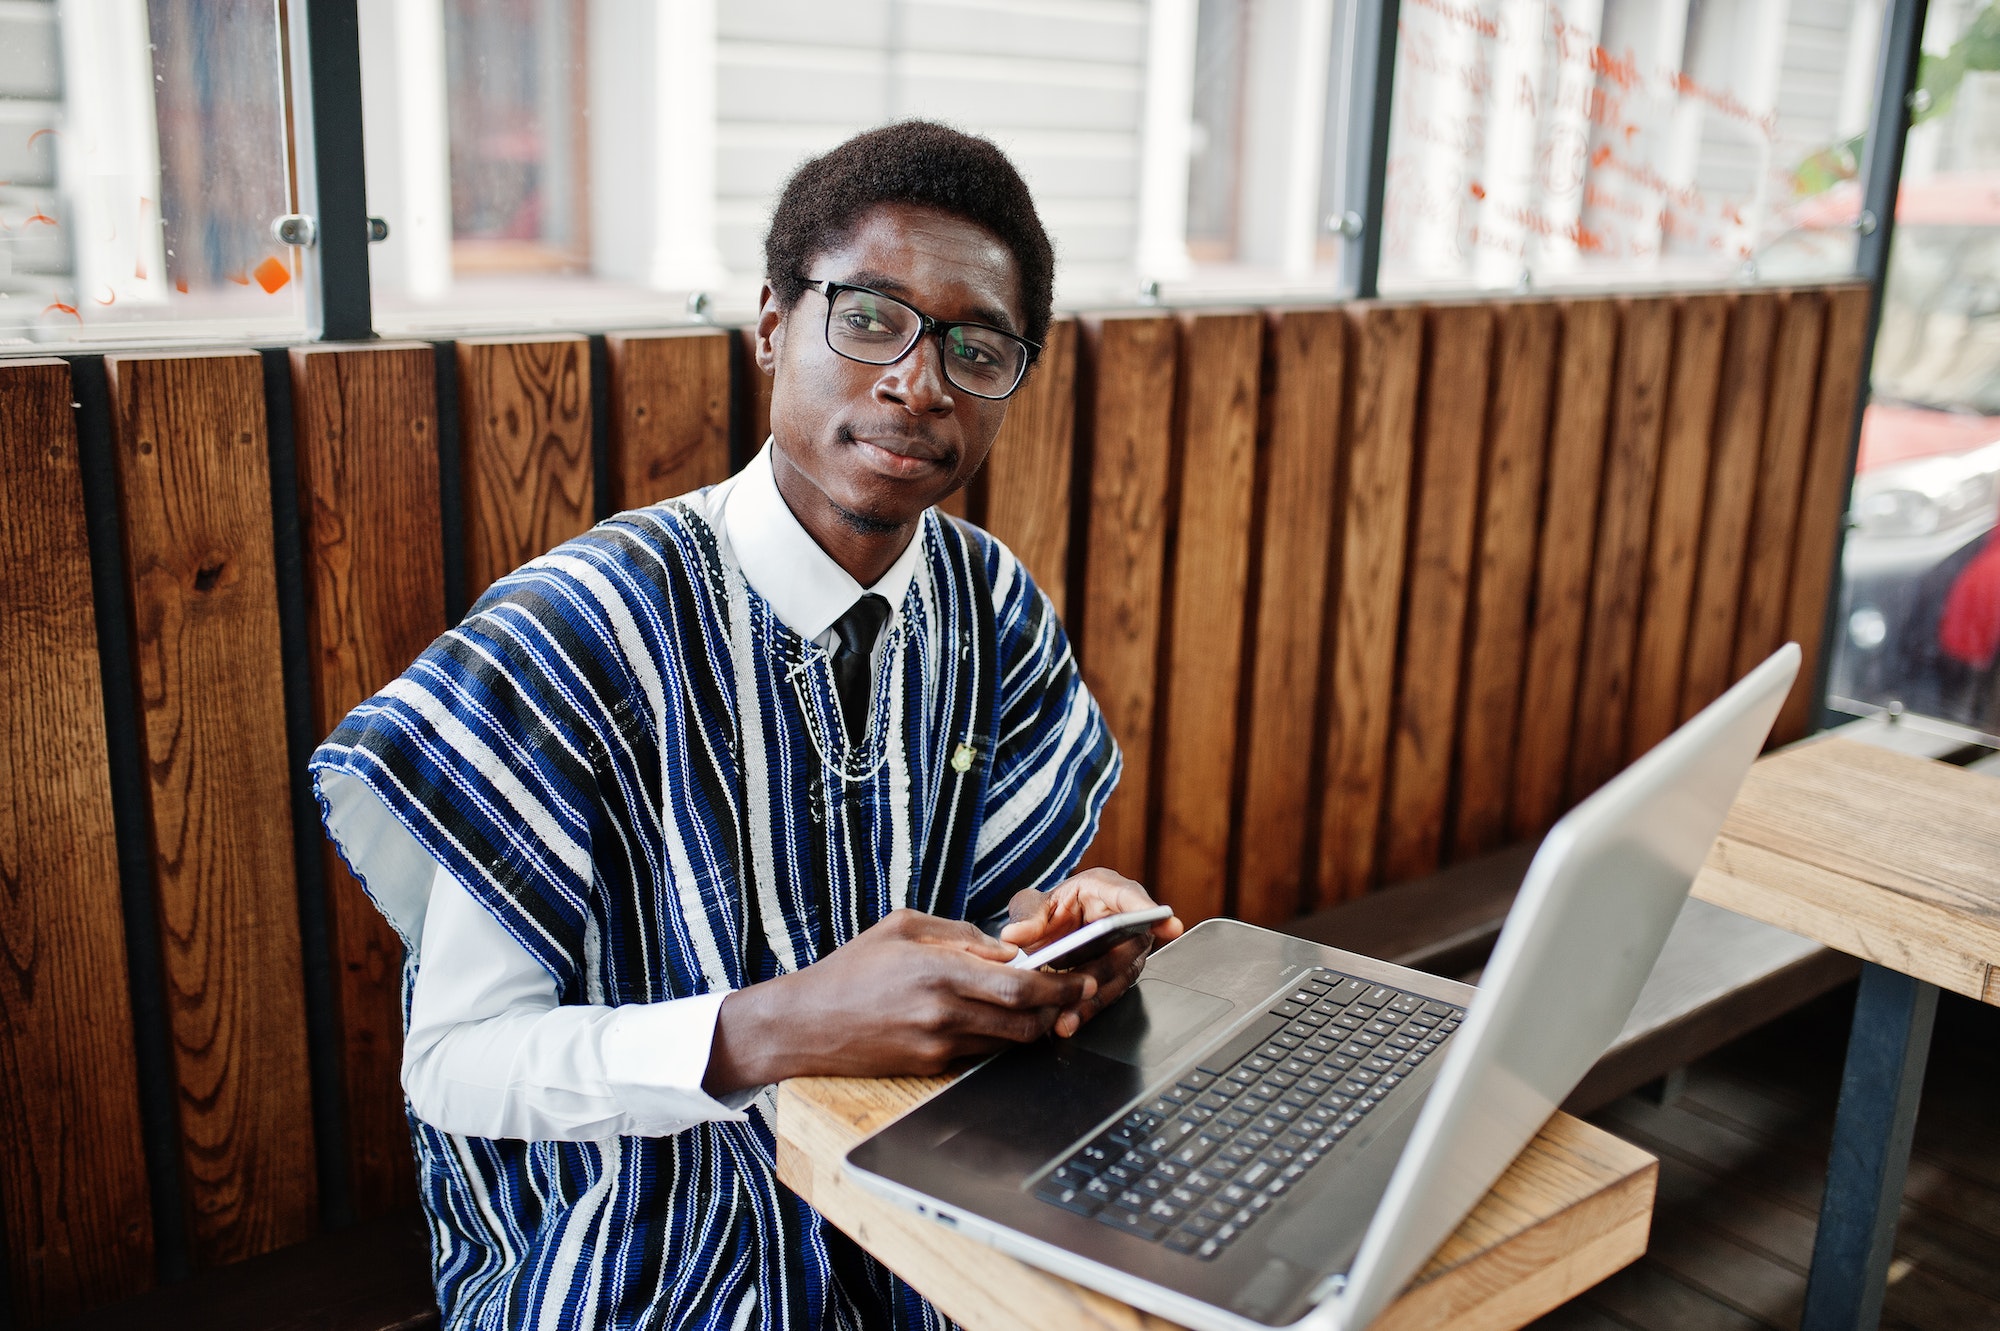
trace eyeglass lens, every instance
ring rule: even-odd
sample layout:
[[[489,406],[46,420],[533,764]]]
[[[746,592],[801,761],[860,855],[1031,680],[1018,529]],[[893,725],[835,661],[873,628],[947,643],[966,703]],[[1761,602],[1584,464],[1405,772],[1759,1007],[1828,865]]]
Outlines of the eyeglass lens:
[[[921,333],[922,318],[914,309],[898,301],[866,290],[843,288],[835,292],[826,326],[829,344],[838,354],[869,364],[891,364],[909,350]],[[942,362],[947,379],[958,387],[981,397],[1004,397],[1017,386],[1025,367],[1027,349],[1024,343],[996,330],[961,325],[950,328],[944,333]]]

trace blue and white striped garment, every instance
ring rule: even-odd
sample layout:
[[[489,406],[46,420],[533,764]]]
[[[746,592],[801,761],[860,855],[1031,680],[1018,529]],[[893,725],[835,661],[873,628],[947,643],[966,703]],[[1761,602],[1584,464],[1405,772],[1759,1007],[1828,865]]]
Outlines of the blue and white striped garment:
[[[415,953],[425,900],[423,856],[444,866],[551,972],[564,1003],[641,1004],[731,989],[810,965],[899,906],[979,922],[1002,915],[1014,891],[1054,886],[1077,865],[1119,772],[1119,757],[1050,605],[1012,555],[987,534],[930,512],[921,525],[925,556],[880,654],[867,739],[848,751],[827,655],[788,629],[744,579],[702,492],[613,518],[495,584],[460,627],[434,643],[403,676],[351,713],[311,760],[327,826],[350,866]],[[767,1094],[743,1122],[707,1122],[668,1137],[558,1143],[461,1138],[412,1120],[423,1199],[431,1220],[437,1289],[447,1328],[940,1327],[946,1320],[777,1182]]]

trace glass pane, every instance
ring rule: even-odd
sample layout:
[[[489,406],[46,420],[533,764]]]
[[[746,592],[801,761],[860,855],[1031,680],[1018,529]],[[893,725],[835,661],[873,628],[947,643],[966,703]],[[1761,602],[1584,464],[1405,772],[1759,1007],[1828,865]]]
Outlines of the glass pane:
[[[1915,114],[1907,149],[1872,379],[1873,398],[1865,413],[1844,558],[1845,581],[1829,691],[1834,706],[1858,712],[1893,704],[2000,736],[2000,543],[1993,534],[2000,503],[2000,6],[1993,0],[1931,0]]]
[[[1384,289],[1606,285],[1757,277],[1790,280],[1846,274],[1854,262],[1854,186],[1870,105],[1885,0],[1502,0],[1490,4],[1428,3],[1403,5],[1395,79],[1381,282]]]
[[[296,336],[304,320],[294,252],[271,234],[274,220],[292,210],[279,0],[12,0],[0,9],[0,345],[190,336],[244,338]]]

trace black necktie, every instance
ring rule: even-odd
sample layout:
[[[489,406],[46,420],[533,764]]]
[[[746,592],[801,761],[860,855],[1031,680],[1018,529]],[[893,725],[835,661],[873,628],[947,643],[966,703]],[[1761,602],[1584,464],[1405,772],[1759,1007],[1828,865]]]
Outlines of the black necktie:
[[[882,596],[871,593],[862,596],[833,626],[840,643],[832,658],[834,679],[849,745],[858,745],[865,735],[872,682],[871,658],[876,639],[891,614],[889,604]]]

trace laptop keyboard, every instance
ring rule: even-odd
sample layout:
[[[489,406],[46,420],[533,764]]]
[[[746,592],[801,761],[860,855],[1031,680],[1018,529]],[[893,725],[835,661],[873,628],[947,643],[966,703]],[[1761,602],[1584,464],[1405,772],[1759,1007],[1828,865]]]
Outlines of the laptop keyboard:
[[[1070,1155],[1035,1189],[1037,1198],[1179,1252],[1209,1261],[1231,1244],[1347,1135],[1381,1099],[1441,1046],[1464,1017],[1460,1007],[1322,969],[1309,972],[1262,1019],[1179,1076],[1166,1091]]]

